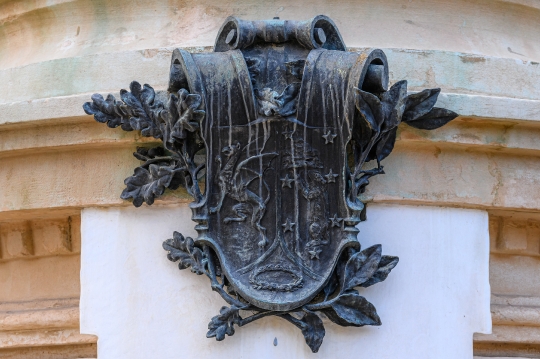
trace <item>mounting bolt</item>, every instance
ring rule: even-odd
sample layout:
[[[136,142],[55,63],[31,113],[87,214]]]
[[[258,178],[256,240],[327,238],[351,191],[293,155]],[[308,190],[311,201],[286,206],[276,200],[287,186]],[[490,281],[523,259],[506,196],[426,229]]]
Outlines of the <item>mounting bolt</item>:
[[[236,40],[237,36],[236,31],[235,29],[232,29],[228,34],[225,40],[225,41],[228,45],[232,45]]]
[[[314,31],[314,36],[315,40],[318,44],[322,46],[326,41],[326,35],[323,29],[321,28],[315,28]]]

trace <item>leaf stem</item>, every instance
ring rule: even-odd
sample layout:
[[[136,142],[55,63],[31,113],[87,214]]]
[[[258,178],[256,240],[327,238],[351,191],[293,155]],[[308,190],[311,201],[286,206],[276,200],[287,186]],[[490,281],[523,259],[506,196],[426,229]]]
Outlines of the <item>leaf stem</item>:
[[[305,305],[305,308],[312,311],[315,311],[323,309],[330,307],[332,303],[337,297],[330,300],[328,300],[318,303]]]
[[[205,255],[207,260],[208,268],[206,274],[209,278],[211,282],[211,287],[213,291],[215,291],[222,296],[222,297],[229,305],[233,305],[241,309],[246,309],[247,305],[231,296],[223,289],[223,285],[218,282],[215,272],[215,268],[211,251],[208,246],[204,245],[203,247],[203,251]]]
[[[143,164],[139,167],[145,167],[157,162],[166,161],[174,161],[174,159],[170,156],[163,156],[161,157],[156,157],[148,160]]]
[[[359,184],[357,182],[356,177],[362,172],[362,168],[368,155],[379,136],[378,131],[370,140],[366,148],[362,153],[358,161],[355,166],[355,170],[351,177],[351,185],[352,187],[350,192],[351,196],[351,201],[355,202],[358,195],[359,188]]]
[[[274,315],[277,313],[274,311],[267,311],[265,312],[260,312],[250,316],[242,319],[238,322],[238,326],[240,326],[240,327],[267,316]]]
[[[287,313],[283,314],[279,314],[278,316],[288,321],[294,325],[301,330],[304,329],[305,323],[298,319]]]

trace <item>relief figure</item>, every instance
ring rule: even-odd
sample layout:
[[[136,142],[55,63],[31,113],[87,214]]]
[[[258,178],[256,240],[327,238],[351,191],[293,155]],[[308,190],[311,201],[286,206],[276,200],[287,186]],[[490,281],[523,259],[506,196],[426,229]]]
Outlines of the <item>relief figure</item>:
[[[327,235],[328,225],[328,217],[325,194],[327,181],[321,173],[317,170],[308,170],[307,175],[308,180],[306,184],[304,179],[300,177],[299,182],[301,189],[301,193],[308,203],[308,210],[307,217],[309,226],[308,227],[308,231],[310,239],[307,245],[308,252],[319,246],[328,243]]]
[[[260,223],[266,211],[266,205],[270,198],[270,190],[267,183],[263,179],[264,174],[270,167],[271,162],[279,154],[275,153],[263,153],[251,156],[239,163],[238,162],[245,149],[241,149],[241,144],[238,142],[233,145],[225,146],[221,151],[226,157],[224,164],[222,158],[218,155],[216,158],[218,165],[217,179],[219,187],[219,196],[217,205],[210,208],[210,213],[216,213],[220,211],[226,196],[238,202],[232,208],[237,217],[227,217],[222,221],[227,224],[233,222],[241,222],[245,221],[251,209],[251,224],[260,234],[259,248],[265,247],[267,243],[266,230]],[[248,188],[251,183],[256,180],[260,180],[266,194],[264,200],[261,193],[257,194]],[[263,164],[257,169],[248,166],[259,163],[261,159]]]

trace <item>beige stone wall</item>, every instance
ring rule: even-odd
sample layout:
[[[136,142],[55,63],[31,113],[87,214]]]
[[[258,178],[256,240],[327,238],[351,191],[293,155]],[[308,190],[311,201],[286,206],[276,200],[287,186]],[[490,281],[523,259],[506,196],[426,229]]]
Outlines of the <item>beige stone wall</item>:
[[[40,219],[38,213],[34,213],[30,219],[24,215],[17,219],[1,221],[0,229],[0,358],[64,358],[91,356],[96,352],[96,337],[79,334],[79,296],[80,290],[79,279],[81,242],[80,237],[80,217],[76,210],[72,216],[65,214],[52,217],[45,215]]]
[[[301,20],[324,12],[338,24],[347,45],[352,48],[377,47],[384,49],[389,58],[392,81],[408,78],[411,91],[427,87],[442,87],[439,104],[460,113],[460,118],[444,128],[428,132],[402,126],[395,152],[385,160],[386,175],[374,178],[365,197],[367,201],[486,209],[490,212],[492,309],[494,326],[493,335],[476,335],[473,342],[477,356],[507,356],[540,357],[540,125],[540,2],[536,0],[453,0],[277,1],[180,1],[0,0],[0,209],[0,358],[95,358],[97,337],[78,335],[78,311],[80,252],[79,217],[81,208],[93,206],[130,206],[119,198],[124,180],[138,163],[131,155],[137,145],[150,141],[135,134],[107,128],[83,113],[81,106],[93,92],[116,93],[135,79],[163,90],[166,86],[171,49],[185,46],[191,51],[208,51],[224,18],[230,14],[253,19],[279,17]],[[168,193],[162,202],[188,201],[185,192]]]

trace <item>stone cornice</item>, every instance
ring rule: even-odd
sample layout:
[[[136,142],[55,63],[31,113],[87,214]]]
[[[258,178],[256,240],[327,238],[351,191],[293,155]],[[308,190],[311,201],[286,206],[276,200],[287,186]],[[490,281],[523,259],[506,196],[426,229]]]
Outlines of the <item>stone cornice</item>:
[[[35,301],[24,303],[1,303],[0,308],[6,307],[11,310],[0,310],[0,322],[1,332],[28,330],[62,328],[79,328],[79,299],[59,299],[57,300],[51,300]]]
[[[3,354],[9,348],[42,347],[73,346],[87,344],[95,344],[97,340],[96,336],[79,334],[79,298],[60,298],[58,299],[39,300],[24,302],[6,302],[0,303],[0,341]]]
[[[9,91],[0,100],[0,104],[8,104],[97,92],[118,92],[120,88],[126,88],[134,78],[141,83],[151,83],[156,89],[163,89],[167,86],[170,58],[174,47],[98,54],[45,61],[23,66],[0,70],[0,81],[11,86]],[[441,87],[444,93],[479,95],[534,100],[540,100],[540,64],[536,62],[447,51],[381,48],[386,53],[389,63],[400,65],[393,66],[390,75],[391,83],[404,77],[408,79],[410,89],[429,87]],[[211,47],[183,47],[190,52],[209,52]],[[120,65],[105,77],[101,75],[103,69],[115,63]],[[352,51],[360,51],[366,48],[349,48]],[[6,122],[1,115],[0,123]]]
[[[0,104],[0,129],[6,129],[27,124],[34,125],[38,121],[44,124],[49,124],[71,122],[77,122],[78,118],[85,117],[81,110],[81,104],[88,100],[94,91],[87,93],[17,102]],[[485,119],[536,121],[540,122],[540,100],[532,100],[482,95],[451,93],[442,93],[439,97],[437,106],[445,107],[459,113],[463,117],[475,117]],[[95,90],[100,93],[111,93],[119,98],[118,91]]]

